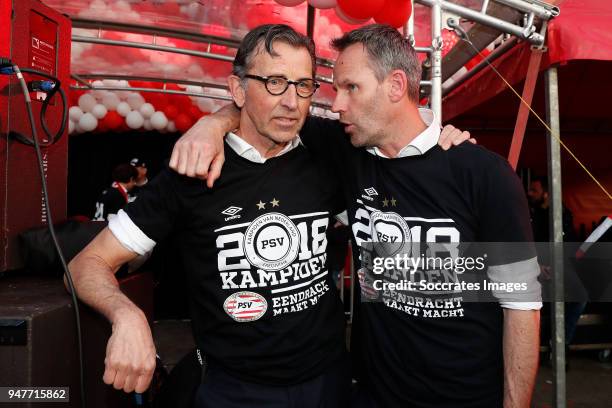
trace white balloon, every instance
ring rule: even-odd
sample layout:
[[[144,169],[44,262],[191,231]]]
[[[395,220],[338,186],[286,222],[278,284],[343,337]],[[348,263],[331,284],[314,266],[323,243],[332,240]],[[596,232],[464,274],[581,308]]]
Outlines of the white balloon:
[[[337,3],[337,0],[308,0],[308,3],[315,8],[322,9],[327,9],[336,7]]]
[[[189,93],[203,94],[203,89],[201,86],[189,85],[186,87],[186,91]]]
[[[207,94],[218,96],[227,96],[229,95],[227,90],[226,89],[216,88],[207,88]]]
[[[197,3],[191,3],[187,6],[186,13],[191,19],[195,19],[200,10],[200,5]]]
[[[152,104],[148,103],[144,103],[139,109],[140,112],[144,118],[151,118],[155,111],[155,109]]]
[[[69,108],[69,117],[71,121],[77,122],[83,114],[83,112],[80,107],[76,106],[73,106]]]
[[[154,129],[160,130],[165,129],[168,123],[168,120],[163,112],[159,111],[158,111],[154,113],[153,114],[150,119],[152,125]]]
[[[78,102],[79,107],[80,107],[83,112],[90,112],[92,108],[96,105],[97,101],[96,101],[95,97],[88,93],[87,93],[80,96]]]
[[[130,91],[116,91],[117,96],[121,99],[119,100],[125,101],[131,93]]]
[[[111,79],[104,79],[102,81],[105,86],[112,87],[118,87],[120,82],[119,80]]]
[[[90,5],[90,8],[95,9],[106,9],[106,3],[102,0],[93,0]]]
[[[69,120],[69,127],[68,125],[69,130],[69,134],[72,134],[75,130],[75,122],[71,120]]]
[[[126,117],[132,110],[130,106],[127,102],[123,102],[123,101],[117,105],[116,110],[121,116]]]
[[[143,117],[140,113],[139,111],[131,111],[126,117],[126,125],[132,129],[138,129],[143,126],[144,122],[144,118]]]
[[[291,7],[296,6],[304,2],[304,0],[276,0],[277,3],[284,6]]]
[[[92,96],[93,96],[99,101],[101,101],[103,97],[106,93],[108,91],[96,89],[95,88],[103,87],[104,85],[102,81],[100,80],[96,80],[91,84],[94,89],[90,92]]]
[[[96,104],[92,109],[91,111],[92,115],[98,119],[102,119],[107,113],[107,109],[104,105],[100,104]]]
[[[148,131],[152,130],[153,128],[153,127],[149,119],[144,119],[143,126],[144,129]]]
[[[199,98],[198,102],[197,100],[197,105],[201,112],[211,112],[214,107],[214,101],[208,98]]]
[[[116,94],[112,93],[106,93],[102,99],[102,103],[107,109],[108,110],[115,110],[120,102],[119,98]]]
[[[138,93],[131,93],[127,98],[127,100],[126,100],[128,104],[132,109],[137,110],[145,103],[143,96]]]
[[[90,113],[86,113],[79,119],[78,126],[81,130],[85,132],[92,131],[96,128],[98,124],[98,120]]]
[[[131,95],[131,91],[118,91],[116,92],[120,99],[125,100]],[[120,80],[118,81],[117,82],[117,87],[122,88],[127,88],[130,86],[127,80]]]
[[[177,129],[174,121],[169,121],[166,128],[169,131],[167,132],[173,133],[177,131]]]
[[[130,4],[127,1],[123,0],[119,0],[115,3],[115,7],[117,11],[120,11],[127,12],[131,10]]]

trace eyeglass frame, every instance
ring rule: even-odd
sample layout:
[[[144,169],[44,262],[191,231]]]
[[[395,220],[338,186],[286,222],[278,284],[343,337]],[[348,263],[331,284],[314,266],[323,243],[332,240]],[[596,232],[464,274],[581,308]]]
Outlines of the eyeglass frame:
[[[310,78],[304,78],[296,81],[290,80],[282,76],[262,76],[251,74],[245,74],[244,77],[245,78],[257,80],[263,83],[265,88],[270,95],[277,96],[282,95],[288,90],[289,86],[293,84],[295,86],[296,94],[297,96],[305,99],[313,96],[318,88],[320,87],[320,83],[314,79]],[[281,79],[287,82],[286,88],[281,92],[276,94],[272,92],[268,89],[268,81],[271,79]],[[297,85],[303,80],[308,80],[313,82],[314,88],[311,94],[307,96],[303,96],[299,94]]]

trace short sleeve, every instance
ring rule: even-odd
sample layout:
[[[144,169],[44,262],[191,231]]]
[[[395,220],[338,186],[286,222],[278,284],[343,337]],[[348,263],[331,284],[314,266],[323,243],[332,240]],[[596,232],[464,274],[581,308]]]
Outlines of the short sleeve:
[[[179,196],[180,184],[180,177],[170,169],[166,168],[140,191],[136,199],[130,203],[114,217],[109,221],[109,228],[114,235],[126,248],[141,255],[151,251],[156,243],[164,239],[171,231],[184,208],[183,200]]]
[[[493,294],[504,308],[527,310],[537,310],[541,308],[541,288],[537,279],[540,272],[531,229],[526,195],[519,179],[506,160],[491,153],[487,161],[487,168],[481,173],[480,198],[478,207],[480,224],[479,241],[484,243],[488,257],[488,267],[487,276],[491,282],[500,284],[506,288],[510,285],[521,285],[519,290],[494,290]]]

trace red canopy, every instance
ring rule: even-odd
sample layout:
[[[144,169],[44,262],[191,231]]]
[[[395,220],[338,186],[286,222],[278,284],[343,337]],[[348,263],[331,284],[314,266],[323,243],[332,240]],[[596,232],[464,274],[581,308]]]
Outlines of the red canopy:
[[[612,32],[610,25],[612,18],[612,2],[599,0],[567,0],[560,4],[561,14],[550,23],[548,32],[549,64],[581,59],[588,60],[612,60]]]

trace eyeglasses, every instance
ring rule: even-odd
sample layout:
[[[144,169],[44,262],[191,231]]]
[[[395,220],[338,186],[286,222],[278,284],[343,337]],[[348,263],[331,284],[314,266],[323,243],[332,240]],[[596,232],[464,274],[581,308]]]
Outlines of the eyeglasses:
[[[301,79],[297,81],[287,80],[289,79],[279,76],[271,76],[267,77],[248,74],[244,77],[251,79],[257,80],[264,83],[267,91],[272,95],[278,96],[285,93],[291,84],[295,85],[296,92],[299,97],[306,98],[312,96],[320,85],[319,83],[312,79]]]

